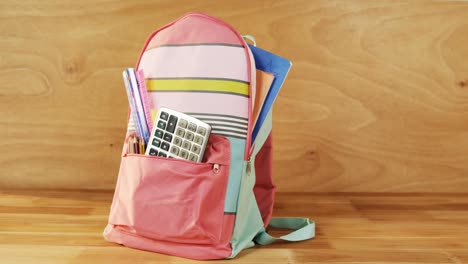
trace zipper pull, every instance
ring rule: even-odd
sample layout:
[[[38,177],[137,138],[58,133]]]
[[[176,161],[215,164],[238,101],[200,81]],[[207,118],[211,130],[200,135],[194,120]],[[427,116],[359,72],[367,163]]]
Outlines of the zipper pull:
[[[246,172],[247,176],[250,176],[251,174],[251,162],[250,158],[247,162],[246,167]]]
[[[220,164],[213,164],[213,171],[215,174],[219,173],[220,166],[218,165]]]

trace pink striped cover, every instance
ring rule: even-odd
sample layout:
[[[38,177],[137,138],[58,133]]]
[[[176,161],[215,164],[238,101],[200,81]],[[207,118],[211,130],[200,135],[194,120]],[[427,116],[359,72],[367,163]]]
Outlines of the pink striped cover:
[[[170,92],[160,92],[153,98],[153,102],[160,107],[165,107],[175,109],[177,109],[182,112],[191,113],[197,112],[200,113],[209,113],[213,108],[217,109],[216,114],[220,114],[236,116],[246,118],[248,117],[247,108],[233,107],[226,107],[226,102],[229,106],[246,105],[248,101],[248,97],[234,96],[228,94],[206,93],[192,93],[180,92],[176,93]],[[155,92],[151,92],[150,95],[156,94]],[[184,98],[184,100],[180,100],[180,98]]]
[[[206,46],[165,46],[146,50],[142,57],[139,68],[144,70],[145,74],[145,78],[172,78],[176,77],[215,78],[222,78],[233,79],[243,81],[248,81],[248,73],[246,70],[247,64],[244,47],[234,46],[218,46],[208,45]]]
[[[208,16],[200,14],[193,14],[182,18],[158,32],[148,43],[139,61],[138,68],[143,70],[147,79],[203,79],[208,81],[212,79],[219,79],[237,81],[249,83],[251,71],[249,56],[249,50],[245,48],[245,43],[232,28]],[[250,99],[244,95],[221,93],[222,90],[189,91],[192,89],[187,85],[187,89],[178,89],[184,91],[151,91],[150,95],[154,104],[152,108],[156,110],[163,106],[182,112],[197,114],[224,114],[232,117],[243,118],[249,118]],[[223,132],[230,132],[231,127],[226,125]],[[247,131],[240,137],[249,140]],[[255,89],[249,89],[250,93]]]

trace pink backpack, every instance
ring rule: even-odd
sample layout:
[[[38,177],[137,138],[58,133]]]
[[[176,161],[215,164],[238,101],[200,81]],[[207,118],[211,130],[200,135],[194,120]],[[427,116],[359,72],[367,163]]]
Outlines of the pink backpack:
[[[271,130],[272,118],[270,112],[255,141],[251,143],[252,121],[252,103],[255,97],[255,62],[248,46],[241,35],[225,22],[201,13],[190,13],[155,31],[148,39],[137,63],[137,70],[143,70],[149,95],[153,104],[152,108],[155,113],[162,106],[189,114],[211,125],[212,131],[202,163],[127,153],[127,139],[122,150],[121,164],[107,226],[103,232],[106,240],[134,248],[195,259],[212,259],[233,258],[242,250],[258,244],[269,244],[279,239],[289,241],[299,241],[315,237],[315,224],[306,218],[272,218],[275,187],[272,182],[272,151]],[[266,231],[267,226],[293,229],[293,233],[277,238],[270,236]]]

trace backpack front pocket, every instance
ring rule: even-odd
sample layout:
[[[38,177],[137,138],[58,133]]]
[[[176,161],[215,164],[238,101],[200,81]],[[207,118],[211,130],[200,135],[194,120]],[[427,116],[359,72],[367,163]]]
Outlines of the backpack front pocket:
[[[230,148],[229,140],[223,136],[211,135],[205,153],[204,163],[196,163],[183,160],[132,154],[125,154],[122,158],[117,185],[110,214],[109,223],[122,231],[153,239],[181,243],[204,244],[216,244],[220,240],[222,231],[224,210],[224,203],[229,172]]]

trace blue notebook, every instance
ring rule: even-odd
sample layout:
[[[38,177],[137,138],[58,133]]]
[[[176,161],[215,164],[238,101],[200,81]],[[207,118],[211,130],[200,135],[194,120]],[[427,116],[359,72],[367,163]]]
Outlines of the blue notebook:
[[[268,113],[272,107],[275,100],[283,84],[292,65],[292,63],[286,59],[264,50],[249,44],[249,48],[251,49],[253,56],[255,60],[256,68],[259,70],[273,74],[275,78],[268,92],[263,105],[260,111],[257,121],[254,125],[252,133],[252,139],[251,144],[254,143],[259,131],[262,126],[265,119]]]

